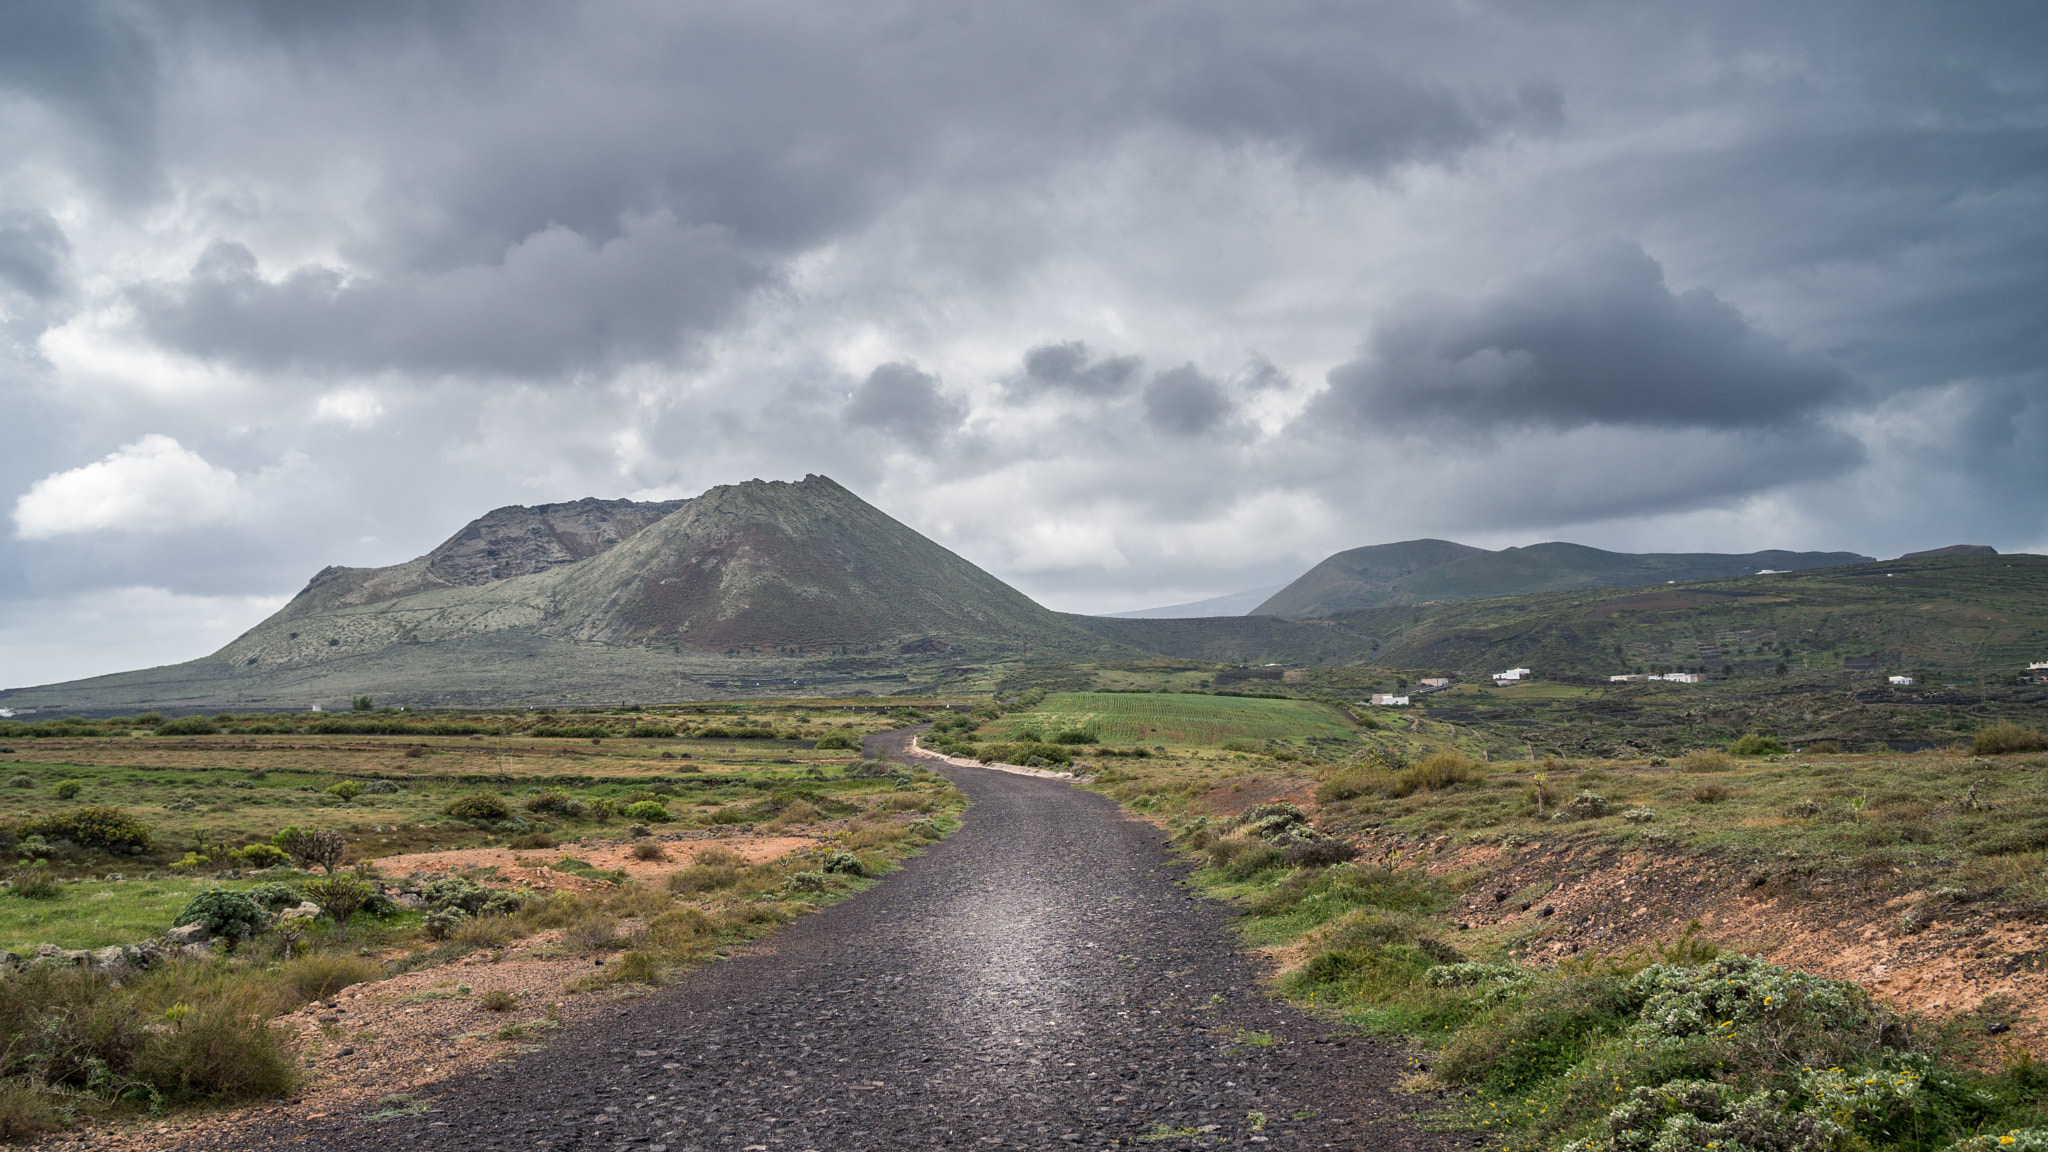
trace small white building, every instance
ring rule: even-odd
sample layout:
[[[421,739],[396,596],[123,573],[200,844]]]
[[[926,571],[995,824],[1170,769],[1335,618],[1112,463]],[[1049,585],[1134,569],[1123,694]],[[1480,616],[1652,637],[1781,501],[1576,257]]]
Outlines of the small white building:
[[[1706,678],[1703,674],[1676,672],[1664,674],[1660,677],[1655,675],[1647,677],[1652,680],[1661,679],[1667,682],[1690,683],[1696,683],[1703,682]]]
[[[1914,682],[1914,677],[1903,675],[1892,675],[1888,677],[1888,681],[1891,685],[1900,686],[1911,686]]]
[[[1501,673],[1492,674],[1492,678],[1496,683],[1505,684],[1518,682],[1531,674],[1531,670],[1527,668],[1512,668]]]
[[[1370,704],[1381,706],[1408,706],[1411,702],[1411,698],[1406,695],[1382,694],[1375,694],[1370,697]]]
[[[1621,675],[1610,675],[1609,681],[1615,683],[1625,683],[1640,682],[1654,677],[1648,677],[1643,674],[1623,674]]]
[[[1445,677],[1437,677],[1433,678],[1423,678],[1419,682],[1423,687],[1438,688],[1447,687],[1451,685],[1453,681],[1449,678]]]

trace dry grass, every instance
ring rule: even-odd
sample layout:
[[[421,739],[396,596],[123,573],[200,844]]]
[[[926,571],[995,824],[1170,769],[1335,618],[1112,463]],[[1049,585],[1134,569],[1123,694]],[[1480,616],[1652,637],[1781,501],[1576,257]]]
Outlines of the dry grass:
[[[281,968],[281,975],[286,985],[303,1000],[322,1000],[347,987],[360,983],[382,979],[388,974],[382,966],[367,958],[349,954],[315,952],[289,961]]]
[[[1681,771],[1692,773],[1716,773],[1732,771],[1736,766],[1734,759],[1727,754],[1717,750],[1700,750],[1692,752],[1681,758],[1677,765]]]
[[[645,841],[633,845],[629,853],[633,859],[649,862],[669,860],[668,853],[659,842]]]

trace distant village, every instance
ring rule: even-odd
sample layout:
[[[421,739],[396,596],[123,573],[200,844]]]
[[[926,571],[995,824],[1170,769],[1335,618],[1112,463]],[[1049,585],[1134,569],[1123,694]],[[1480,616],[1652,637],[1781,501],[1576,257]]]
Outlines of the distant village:
[[[1705,673],[1688,672],[1634,673],[1609,675],[1609,683],[1630,683],[1656,681],[1691,684],[1704,682],[1710,678]],[[1517,667],[1491,674],[1490,678],[1496,687],[1509,687],[1534,677],[1533,671],[1525,667]],[[1414,696],[1398,693],[1374,693],[1367,702],[1376,706],[1410,706]],[[1456,682],[1450,677],[1431,677],[1417,681],[1421,695],[1451,687]],[[2029,663],[2025,677],[2036,683],[2048,683],[2048,661]],[[1890,685],[1904,687],[1914,685],[1915,677],[1903,674],[1891,674],[1886,678]]]

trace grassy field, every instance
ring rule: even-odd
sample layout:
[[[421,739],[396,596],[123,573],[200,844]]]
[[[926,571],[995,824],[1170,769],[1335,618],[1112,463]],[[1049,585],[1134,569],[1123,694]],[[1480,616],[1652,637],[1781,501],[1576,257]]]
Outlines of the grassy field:
[[[1140,693],[1055,693],[1031,710],[994,721],[982,730],[992,738],[1009,740],[1029,729],[1050,740],[1057,731],[1087,731],[1103,742],[1192,748],[1219,746],[1231,739],[1254,740],[1319,737],[1350,738],[1354,726],[1332,707],[1315,701],[1242,698],[1194,694]]]
[[[833,722],[808,709],[747,706],[694,714],[353,716],[343,722],[408,726],[406,732],[310,732],[319,719],[218,716],[192,736],[141,723],[16,725],[0,743],[0,949],[31,956],[40,944],[75,950],[142,943],[172,927],[204,893],[264,891],[287,908],[333,879],[344,888],[416,895],[425,905],[407,908],[391,899],[338,923],[328,915],[287,935],[270,919],[210,957],[170,959],[109,992],[103,976],[74,967],[32,966],[0,982],[0,1139],[16,1139],[83,1119],[187,1103],[227,1102],[290,1092],[297,1062],[265,1020],[341,986],[440,963],[549,929],[565,929],[565,947],[625,953],[569,991],[662,982],[670,972],[853,892],[952,828],[965,798],[940,777],[859,761],[859,736],[924,718],[917,710],[856,704]],[[491,869],[440,880],[383,873],[378,862],[398,853],[487,846],[533,852],[524,860],[575,880],[553,892],[515,892],[487,906],[485,889],[508,887]],[[286,827],[340,837],[336,872],[274,863],[273,843]],[[756,865],[718,847],[713,831],[807,838],[813,847]],[[663,889],[580,861],[597,850],[641,860],[676,859]],[[70,1022],[90,1004],[93,1034],[75,1036]],[[189,1045],[207,1048],[206,1074],[193,1074]]]

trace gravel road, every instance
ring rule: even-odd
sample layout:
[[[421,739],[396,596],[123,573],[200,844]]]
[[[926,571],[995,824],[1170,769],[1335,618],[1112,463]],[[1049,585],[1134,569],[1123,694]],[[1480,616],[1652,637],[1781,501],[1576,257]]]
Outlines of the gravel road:
[[[747,952],[562,1034],[543,1051],[437,1085],[428,1114],[394,1119],[338,1118],[271,1132],[270,1146],[351,1149],[634,1149],[643,1152],[976,1148],[1104,1148],[1148,1136],[1151,1148],[1213,1148],[1222,1140],[1273,1148],[1449,1149],[1472,1139],[1421,1132],[1398,1120],[1403,1101],[1389,1090],[1408,1062],[1397,1049],[1345,1036],[1261,993],[1253,964],[1231,946],[1226,908],[1183,889],[1160,832],[1101,797],[1056,781],[957,767],[947,772],[974,800],[962,829],[874,889],[788,927]],[[870,751],[899,751],[908,736],[897,732]]]

